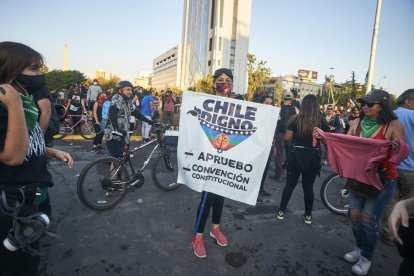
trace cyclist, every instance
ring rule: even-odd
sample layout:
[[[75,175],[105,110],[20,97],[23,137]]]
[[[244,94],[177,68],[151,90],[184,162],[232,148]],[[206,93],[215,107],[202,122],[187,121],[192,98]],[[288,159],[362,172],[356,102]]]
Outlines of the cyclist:
[[[78,85],[74,85],[68,95],[68,101],[66,106],[66,110],[68,111],[70,115],[73,115],[72,120],[72,125],[76,125],[81,118],[81,115],[85,113],[86,112],[85,103],[85,99],[84,95],[81,94],[80,88]],[[77,133],[77,127],[74,132]]]
[[[107,142],[107,147],[110,155],[117,158],[122,157],[125,145],[129,145],[130,139],[128,133],[130,126],[130,117],[134,116],[138,119],[151,125],[155,123],[141,114],[133,103],[131,98],[132,96],[133,85],[128,81],[119,81],[116,87],[116,93],[112,94],[109,110],[109,119],[106,128],[106,133],[108,133]]]

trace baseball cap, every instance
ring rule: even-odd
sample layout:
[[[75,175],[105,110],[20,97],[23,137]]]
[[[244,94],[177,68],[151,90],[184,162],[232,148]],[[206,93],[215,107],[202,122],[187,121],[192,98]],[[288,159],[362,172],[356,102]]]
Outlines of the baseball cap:
[[[293,97],[293,93],[291,91],[287,91],[284,93],[284,97],[282,98],[287,99],[292,99]]]
[[[334,105],[332,104],[328,104],[327,107],[329,109],[334,109]]]
[[[390,103],[390,97],[389,93],[383,90],[379,89],[374,89],[372,90],[359,100],[359,102],[374,103],[381,103],[386,104]]]

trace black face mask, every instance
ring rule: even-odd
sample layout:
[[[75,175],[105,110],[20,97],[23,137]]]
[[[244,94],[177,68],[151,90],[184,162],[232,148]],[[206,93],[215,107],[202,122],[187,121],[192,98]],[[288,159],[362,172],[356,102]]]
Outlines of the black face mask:
[[[16,77],[15,81],[17,81],[27,92],[30,95],[34,93],[40,89],[45,86],[45,76],[43,75],[27,75],[21,74]]]

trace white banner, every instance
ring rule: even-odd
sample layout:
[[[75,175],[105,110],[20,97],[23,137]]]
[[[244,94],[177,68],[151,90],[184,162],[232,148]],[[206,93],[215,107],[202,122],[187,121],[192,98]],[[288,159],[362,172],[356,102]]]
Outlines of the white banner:
[[[178,143],[178,164],[179,170],[177,183],[182,183],[199,192],[204,191],[211,192],[238,201],[252,205],[256,204],[257,197],[265,166],[269,156],[279,111],[278,107],[211,95],[185,91],[183,95],[180,118],[180,127]]]

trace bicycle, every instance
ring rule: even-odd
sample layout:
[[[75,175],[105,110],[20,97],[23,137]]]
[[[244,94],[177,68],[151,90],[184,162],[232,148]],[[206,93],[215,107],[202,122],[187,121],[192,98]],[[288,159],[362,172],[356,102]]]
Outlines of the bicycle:
[[[61,139],[67,135],[73,134],[76,128],[78,132],[84,139],[92,140],[96,135],[95,128],[93,122],[89,114],[81,115],[70,115],[70,114],[65,116],[63,120],[61,120],[60,124],[59,133],[53,136],[54,139]],[[81,117],[76,124],[73,124],[73,118],[77,117]],[[96,128],[99,129],[101,128]]]
[[[103,157],[88,164],[81,172],[77,184],[77,194],[82,204],[89,208],[96,210],[104,210],[112,208],[122,200],[128,190],[133,190],[142,186],[145,180],[143,174],[144,170],[157,149],[159,149],[160,153],[153,164],[151,173],[152,179],[156,186],[165,191],[173,191],[182,186],[177,181],[178,170],[177,159],[177,153],[176,148],[164,143],[165,133],[171,126],[168,124],[157,123],[154,127],[157,138],[131,150],[127,144],[124,149],[123,157],[119,158],[111,157]],[[142,167],[136,170],[132,164],[131,159],[131,155],[153,144],[155,144],[147,159],[143,163]]]
[[[347,214],[349,206],[349,190],[345,187],[347,179],[342,177],[335,173],[330,174],[322,183],[320,191],[320,195],[322,202],[327,209],[336,214]]]

